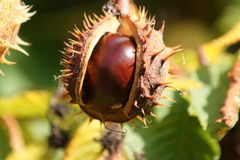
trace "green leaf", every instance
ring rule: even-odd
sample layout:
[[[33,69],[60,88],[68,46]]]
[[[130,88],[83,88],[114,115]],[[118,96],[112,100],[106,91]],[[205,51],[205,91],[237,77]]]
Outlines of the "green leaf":
[[[50,134],[50,125],[48,120],[47,119],[39,118],[36,118],[32,119],[28,119],[20,121],[24,137],[25,142],[30,142],[41,143],[45,141],[46,139]]]
[[[9,140],[7,135],[7,131],[2,124],[1,122],[0,125],[0,140],[1,138],[0,142],[1,140],[0,147],[0,160],[6,159],[5,158],[10,151],[11,149],[9,144]]]
[[[126,131],[126,134],[124,140],[124,150],[127,155],[128,159],[129,160],[135,160],[135,155],[133,154],[141,154],[145,152],[143,150],[144,146],[144,141],[141,136],[130,127],[128,126],[125,127]]]
[[[174,106],[170,108],[170,112],[165,118],[160,121],[153,122],[151,126],[147,129],[139,130],[142,136],[146,143],[145,149],[146,153],[147,160],[153,160],[157,159],[166,160],[212,160],[218,159],[220,154],[220,149],[217,141],[210,136],[208,132],[203,130],[198,121],[197,118],[189,116],[187,110],[187,106],[189,105],[187,101],[179,97],[179,94],[175,94],[175,98],[177,102]]]
[[[226,60],[221,63],[212,65],[208,67],[202,67],[196,72],[192,74],[192,77],[203,84],[201,88],[189,89],[189,97],[187,96],[185,97],[190,103],[188,110],[189,114],[198,118],[199,121],[203,128],[208,130],[211,134],[213,136],[219,139],[225,134],[221,131],[227,132],[226,125],[220,123],[216,123],[217,119],[221,118],[220,110],[224,103],[228,86],[227,74],[231,67],[231,61],[226,61]]]

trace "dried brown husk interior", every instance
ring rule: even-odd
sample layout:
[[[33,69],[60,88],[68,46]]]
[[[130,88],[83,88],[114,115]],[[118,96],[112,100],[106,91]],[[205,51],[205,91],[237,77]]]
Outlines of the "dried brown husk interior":
[[[65,68],[63,71],[62,79],[72,99],[72,103],[79,104],[82,110],[87,113],[91,117],[104,122],[108,121],[122,123],[130,120],[138,116],[144,121],[145,114],[151,114],[151,109],[153,105],[158,104],[161,94],[167,83],[165,82],[168,72],[168,65],[167,58],[179,49],[177,48],[169,48],[164,45],[162,38],[163,27],[161,30],[157,31],[153,28],[155,23],[154,19],[148,18],[144,8],[139,10],[139,12],[134,12],[129,16],[118,16],[112,15],[104,11],[104,15],[99,17],[94,15],[95,18],[85,16],[84,26],[85,30],[81,32],[76,28],[72,34],[78,39],[76,40],[69,40],[70,43],[66,43],[67,47],[65,49],[64,54],[65,58],[62,62]],[[134,76],[134,80],[128,100],[126,104],[118,106],[112,106],[111,109],[92,105],[84,104],[82,99],[83,91],[83,83],[89,59],[95,46],[99,40],[106,32],[115,33],[121,33],[133,37],[137,45],[135,73]]]

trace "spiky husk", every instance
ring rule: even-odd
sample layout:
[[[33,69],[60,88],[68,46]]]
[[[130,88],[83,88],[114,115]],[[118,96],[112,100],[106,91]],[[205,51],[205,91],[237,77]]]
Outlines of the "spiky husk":
[[[31,7],[24,4],[19,0],[0,0],[0,63],[9,64],[14,64],[14,62],[9,62],[11,61],[6,60],[5,56],[9,53],[9,49],[14,49],[19,51],[27,55],[28,55],[26,51],[19,46],[21,45],[28,45],[28,43],[21,40],[18,34],[21,24],[25,22],[30,19],[30,17],[34,15],[36,13],[34,12],[29,13]]]
[[[95,20],[85,16],[84,27],[86,31],[79,31],[76,27],[72,33],[76,40],[69,40],[63,53],[65,58],[61,61],[64,67],[63,74],[60,76],[72,99],[71,103],[76,103],[80,105],[81,109],[91,117],[104,122],[108,121],[122,123],[138,117],[146,124],[145,116],[148,114],[152,115],[151,108],[155,105],[159,105],[162,92],[168,85],[167,81],[168,71],[168,58],[176,52],[180,50],[179,46],[172,48],[166,47],[163,41],[163,37],[164,23],[159,31],[154,29],[155,23],[154,18],[148,18],[145,8],[143,6],[139,11],[135,10],[131,12],[131,15],[127,16],[115,16],[115,14],[110,14],[105,11],[102,17],[95,16]],[[89,59],[95,46],[99,40],[107,31],[113,33],[117,32],[134,37],[137,47],[134,81],[131,90],[127,103],[119,106],[111,106],[108,108],[103,108],[99,106],[84,104],[82,100],[82,87],[88,62]]]
[[[65,69],[62,72],[61,78],[70,94],[72,99],[71,103],[80,103],[80,105],[84,105],[81,99],[81,91],[86,70],[88,61],[91,55],[91,53],[98,41],[106,32],[115,32],[117,27],[119,23],[116,18],[109,15],[105,11],[103,16],[98,16],[94,14],[94,18],[85,16],[85,21],[83,22],[85,31],[80,31],[76,26],[73,32],[69,32],[77,39],[75,40],[69,39],[69,41],[65,43],[66,47],[63,52],[64,58],[61,62]]]

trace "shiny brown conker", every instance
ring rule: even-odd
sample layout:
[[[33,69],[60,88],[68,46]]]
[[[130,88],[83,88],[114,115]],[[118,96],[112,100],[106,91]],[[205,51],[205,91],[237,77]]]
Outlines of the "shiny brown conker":
[[[96,45],[89,60],[85,77],[83,87],[83,99],[86,104],[92,104],[101,106],[105,106],[109,107],[115,104],[120,104],[124,105],[128,99],[131,88],[133,81],[135,67],[136,53],[136,44],[132,38],[122,34],[116,33],[108,33],[102,36],[102,37]]]
[[[75,39],[69,39],[64,50],[64,57],[62,61],[64,68],[63,73],[60,77],[71,99],[70,103],[78,104],[82,111],[93,119],[97,119],[103,122],[114,122],[121,123],[130,121],[137,117],[141,119],[146,126],[145,115],[152,115],[151,110],[153,106],[162,105],[160,101],[163,90],[168,86],[167,78],[168,76],[168,58],[176,52],[180,50],[179,46],[173,48],[165,46],[163,39],[164,23],[159,30],[154,29],[155,20],[148,17],[145,8],[138,10],[132,2],[128,16],[120,13],[114,13],[103,11],[105,15],[99,16],[93,14],[94,18],[85,16],[84,28],[83,32],[76,28],[71,32]]]

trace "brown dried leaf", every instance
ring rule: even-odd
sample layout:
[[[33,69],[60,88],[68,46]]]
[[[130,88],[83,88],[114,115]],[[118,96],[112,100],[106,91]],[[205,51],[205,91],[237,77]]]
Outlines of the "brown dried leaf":
[[[240,58],[239,58],[233,67],[229,74],[229,89],[228,89],[226,98],[223,106],[220,111],[220,113],[224,116],[216,121],[216,122],[225,124],[229,127],[231,128],[234,126],[238,119],[239,108],[240,104]]]

